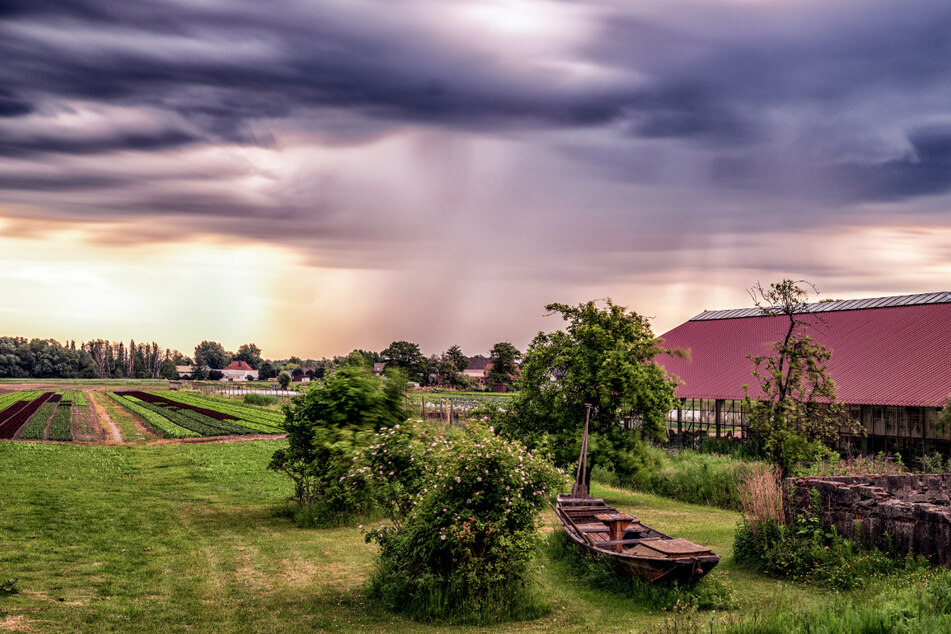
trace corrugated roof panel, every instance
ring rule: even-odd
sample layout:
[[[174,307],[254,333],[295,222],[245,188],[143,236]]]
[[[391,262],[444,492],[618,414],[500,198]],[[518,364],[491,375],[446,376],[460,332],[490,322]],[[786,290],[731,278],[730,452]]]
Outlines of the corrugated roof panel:
[[[813,313],[823,313],[856,310],[863,310],[875,308],[909,306],[924,304],[951,303],[951,292],[936,292],[932,293],[849,300],[842,300],[831,302],[823,302],[808,305],[804,312]],[[734,319],[764,316],[761,308],[752,308],[716,310],[706,310],[692,318],[691,321],[726,319]]]
[[[830,311],[801,317],[808,323],[809,335],[833,351],[828,370],[838,386],[839,400],[845,403],[878,405],[943,406],[951,390],[951,293],[931,294],[942,303],[914,304],[906,301],[902,306]],[[664,334],[665,347],[690,350],[690,361],[661,354],[657,362],[685,382],[676,389],[679,397],[743,399],[743,384],[750,385],[752,396],[759,394],[751,375],[752,363],[746,355],[769,355],[773,342],[780,339],[788,323],[785,316],[762,317],[747,318],[691,320]]]

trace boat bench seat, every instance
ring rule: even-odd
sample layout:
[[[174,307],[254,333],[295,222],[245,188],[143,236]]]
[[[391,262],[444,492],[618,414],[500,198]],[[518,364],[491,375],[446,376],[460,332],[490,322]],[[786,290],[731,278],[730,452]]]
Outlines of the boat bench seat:
[[[599,533],[603,532],[605,533],[609,532],[609,528],[602,523],[598,522],[599,523],[580,523],[575,525],[578,530],[583,533]]]

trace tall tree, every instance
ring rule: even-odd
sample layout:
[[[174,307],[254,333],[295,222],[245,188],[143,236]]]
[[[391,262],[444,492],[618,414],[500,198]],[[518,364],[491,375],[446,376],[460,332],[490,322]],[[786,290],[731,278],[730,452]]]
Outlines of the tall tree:
[[[498,342],[492,349],[490,353],[490,361],[493,365],[489,371],[488,378],[491,383],[502,384],[509,386],[513,385],[518,371],[517,362],[521,357],[520,351],[513,345],[509,342]]]
[[[462,372],[468,367],[468,357],[463,354],[459,345],[452,345],[447,350],[444,355],[447,359],[453,363],[457,371]]]
[[[231,360],[231,356],[219,342],[203,341],[195,348],[196,365],[200,356],[204,360],[204,364],[209,366],[212,369],[221,369],[227,366]]]
[[[417,344],[406,341],[394,341],[380,353],[387,368],[393,368],[401,370],[410,380],[423,384],[427,383],[428,365]]]
[[[675,384],[653,359],[663,351],[647,319],[606,299],[604,309],[592,302],[571,306],[563,304],[549,304],[546,308],[567,322],[566,329],[537,335],[530,344],[517,385],[520,389],[511,412],[502,423],[505,433],[520,437],[530,445],[550,448],[560,466],[567,466],[577,460],[588,403],[592,406],[590,424],[590,463],[612,468],[619,476],[628,477],[638,473],[648,459],[641,439],[663,437],[666,414],[673,408]]]
[[[856,434],[862,434],[862,425],[847,419],[843,407],[837,401],[835,382],[829,376],[827,366],[833,352],[809,337],[810,321],[804,318],[809,314],[808,294],[799,284],[815,288],[810,282],[785,279],[766,288],[758,283],[748,292],[765,317],[778,317],[784,319],[783,338],[773,343],[773,352],[769,355],[747,355],[753,362],[752,375],[757,381],[761,393],[754,398],[747,392],[745,404],[749,411],[750,434],[761,442],[764,453],[786,473],[794,469],[799,463],[834,456],[833,447],[843,425],[847,426]]]
[[[253,369],[258,370],[263,361],[261,355],[261,349],[253,343],[248,343],[240,346],[236,354],[234,356],[232,360],[243,361],[249,365]]]

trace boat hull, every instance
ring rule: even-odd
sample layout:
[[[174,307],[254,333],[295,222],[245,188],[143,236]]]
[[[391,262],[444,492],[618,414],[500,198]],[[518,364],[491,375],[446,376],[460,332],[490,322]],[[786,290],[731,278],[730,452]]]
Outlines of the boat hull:
[[[652,583],[673,583],[688,585],[696,582],[712,570],[721,559],[709,549],[683,539],[673,538],[645,525],[634,518],[622,529],[610,526],[614,520],[624,525],[625,517],[600,499],[588,497],[575,497],[559,495],[555,509],[560,522],[571,540],[584,551],[611,562],[620,574],[639,578]]]

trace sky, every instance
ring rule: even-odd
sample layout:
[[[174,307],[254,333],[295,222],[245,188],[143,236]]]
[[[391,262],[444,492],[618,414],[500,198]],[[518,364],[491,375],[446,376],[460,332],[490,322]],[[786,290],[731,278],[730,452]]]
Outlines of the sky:
[[[269,358],[332,356],[409,339],[431,355],[458,343],[467,354],[486,354],[496,341],[510,341],[523,350],[536,332],[562,327],[544,306],[606,298],[649,317],[659,335],[704,310],[752,306],[746,288],[786,278],[810,280],[826,298],[847,299],[951,289],[951,4],[942,1],[662,0],[253,0],[5,0],[0,12],[0,334],[25,337],[151,341],[187,352],[205,338],[232,348],[254,341]]]

